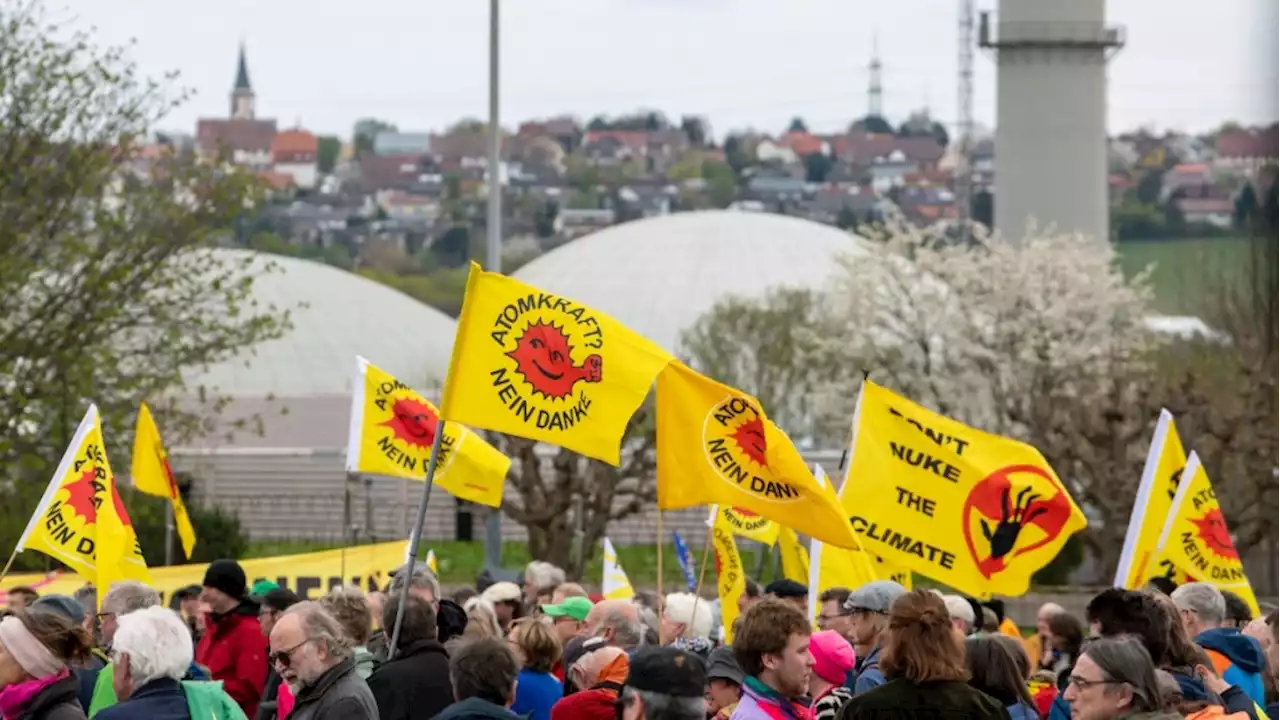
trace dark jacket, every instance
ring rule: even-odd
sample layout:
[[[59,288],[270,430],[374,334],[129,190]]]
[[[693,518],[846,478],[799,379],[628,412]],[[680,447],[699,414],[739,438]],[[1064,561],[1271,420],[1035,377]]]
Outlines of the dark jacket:
[[[852,676],[853,683],[849,688],[858,694],[868,691],[885,683],[885,678],[879,667],[879,662],[881,651],[881,647],[877,644],[871,651],[864,656],[858,658]]]
[[[355,659],[348,658],[324,673],[312,684],[303,688],[296,697],[294,707],[289,716],[289,720],[379,720],[378,710],[372,694],[365,682],[355,673]]]
[[[855,696],[841,710],[838,720],[909,720],[923,718],[934,720],[1009,720],[1008,712],[1000,702],[960,681],[942,681],[923,683],[915,683],[898,678]]]
[[[1266,701],[1262,676],[1265,666],[1265,656],[1258,641],[1241,633],[1235,628],[1216,628],[1201,632],[1193,641],[1207,651],[1214,664],[1214,668],[1224,681],[1240,688],[1257,704],[1263,705]]]
[[[77,678],[79,685],[79,698],[82,706],[87,714],[89,709],[98,676],[109,660],[100,649],[94,648],[89,658],[82,667],[71,669],[72,675]]]
[[[435,640],[424,640],[408,645],[392,660],[382,665],[368,678],[367,683],[377,704],[380,720],[429,720],[453,703],[453,692],[450,681],[448,656],[442,644]]]
[[[85,720],[86,716],[79,700],[79,682],[74,675],[67,676],[45,687],[28,702],[21,715],[11,720]]]
[[[258,618],[258,605],[245,601],[226,615],[210,614],[207,619],[206,632],[198,643],[195,655],[195,662],[207,668],[213,680],[222,681],[225,692],[233,698],[248,717],[254,717],[267,677],[267,641],[262,633]]]
[[[134,691],[129,698],[101,711],[95,716],[95,720],[190,720],[191,716],[187,699],[180,682],[167,678],[162,678],[150,682]]]
[[[434,720],[522,720],[520,716],[497,704],[478,698],[468,698],[452,705],[436,716]]]
[[[442,644],[457,636],[461,636],[467,624],[467,616],[465,611],[461,606],[449,599],[442,599],[438,601],[437,620],[437,639]]]
[[[278,698],[279,688],[282,680],[273,667],[269,667],[267,678],[259,705],[253,720],[276,720],[277,716]]]

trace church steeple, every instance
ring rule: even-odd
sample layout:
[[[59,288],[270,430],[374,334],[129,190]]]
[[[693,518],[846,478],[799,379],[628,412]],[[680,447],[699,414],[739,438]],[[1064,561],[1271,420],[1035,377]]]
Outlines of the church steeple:
[[[247,65],[245,46],[242,41],[239,49],[238,66],[235,81],[231,95],[231,118],[249,120],[254,119],[255,109],[255,95],[250,83]]]

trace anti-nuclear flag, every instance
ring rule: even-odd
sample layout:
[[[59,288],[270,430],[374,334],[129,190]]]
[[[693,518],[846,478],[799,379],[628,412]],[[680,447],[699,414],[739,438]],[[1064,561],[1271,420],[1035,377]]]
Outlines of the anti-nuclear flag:
[[[419,393],[359,356],[354,386],[346,466],[347,472],[424,480],[439,423],[437,409]],[[433,482],[457,498],[493,507],[500,507],[510,459],[463,425],[449,422],[446,426]]]
[[[557,445],[614,465],[620,463],[620,444],[628,423],[646,397],[659,371],[674,358],[665,350],[611,318],[585,305],[522,283],[497,273],[486,272],[473,262],[457,327],[450,367],[443,394],[442,416],[449,421]]]
[[[722,506],[717,509],[723,523],[730,527],[737,536],[759,542],[767,546],[772,546],[777,542],[780,530],[778,524],[749,510],[727,506]]]
[[[37,550],[63,563],[97,586],[100,603],[113,582],[129,578],[150,583],[150,577],[127,512],[116,487],[103,442],[100,418],[95,404],[90,406],[74,435],[16,547],[16,551]]]
[[[807,551],[801,544],[795,531],[788,527],[783,527],[780,532],[778,546],[783,576],[788,579],[803,584],[808,584],[810,570],[810,557]]]
[[[195,532],[181,495],[157,426],[146,402],[140,404],[131,461],[131,477],[134,488],[139,492],[168,499],[172,507],[176,529],[186,557],[191,558],[196,541]]]
[[[866,549],[891,564],[923,574],[964,593],[985,598],[993,594],[1020,596],[1028,589],[1031,575],[1055,557],[1070,535],[1086,527],[1086,519],[1040,453],[1030,445],[977,430],[933,412],[866,380],[859,398],[848,482],[856,483],[856,493],[846,498],[846,510]]]
[[[1198,581],[1205,582],[1234,593],[1246,601],[1255,616],[1260,614],[1258,603],[1243,567],[1212,485],[1197,455],[1193,450],[1189,457],[1158,542],[1158,552],[1173,563],[1176,567]]]
[[[739,601],[745,593],[746,576],[731,528],[725,525],[723,519],[718,517],[713,507],[712,538],[717,574],[717,588],[721,614],[724,644],[731,644],[733,640],[733,625],[739,614]]]
[[[615,548],[607,536],[603,540],[603,568],[602,594],[607,600],[620,599],[630,599],[634,597],[634,591],[627,575],[619,563]]]
[[[1184,573],[1179,573],[1168,560],[1161,560],[1156,553],[1156,547],[1177,490],[1187,459],[1171,413],[1162,409],[1152,438],[1134,505],[1131,514],[1114,582],[1114,586],[1129,589],[1139,589],[1152,577],[1159,575],[1168,577],[1179,585],[1189,581]]]
[[[672,361],[657,378],[657,492],[659,509],[676,509],[705,504],[725,505],[745,509],[788,527],[802,527],[808,535],[842,548],[858,547],[858,542],[832,490],[819,485],[789,438],[767,418],[754,397],[705,377],[677,361]]]
[[[810,620],[816,619],[819,610],[818,604],[821,593],[833,587],[841,587],[854,590],[865,584],[881,578],[877,575],[870,555],[861,549],[852,550],[830,547],[815,539],[811,539],[809,550],[809,575],[807,579]],[[814,475],[823,486],[831,484],[821,466],[814,463]]]

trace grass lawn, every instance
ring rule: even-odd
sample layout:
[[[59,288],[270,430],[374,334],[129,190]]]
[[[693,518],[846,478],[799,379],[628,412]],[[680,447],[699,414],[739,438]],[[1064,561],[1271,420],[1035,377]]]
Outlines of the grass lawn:
[[[471,584],[484,566],[484,546],[482,542],[424,541],[419,555],[425,556],[427,548],[434,549],[438,561],[441,581],[448,584]],[[635,587],[656,588],[658,558],[655,545],[616,546],[620,563]],[[305,553],[336,548],[341,544],[300,541],[263,541],[251,543],[245,559]],[[685,582],[673,545],[664,545],[663,565],[664,591],[684,590]],[[502,556],[503,566],[510,569],[521,569],[532,559],[526,543],[505,542]],[[768,563],[762,578],[755,577],[760,558],[753,542],[740,541],[740,552],[751,577],[763,582],[771,581],[773,577]],[[603,576],[601,552],[588,562],[582,579],[587,585],[598,586]],[[715,575],[714,568],[709,568],[703,589],[714,590]],[[701,547],[699,541],[691,548],[695,565],[701,562]]]
[[[1154,264],[1151,280],[1155,295],[1156,310],[1161,313],[1196,315],[1203,311],[1206,300],[1205,295],[1218,283],[1242,271],[1250,259],[1249,242],[1241,238],[1205,238],[1201,239],[1185,239],[1126,241],[1119,243],[1117,247],[1121,266],[1125,273],[1131,276]]]

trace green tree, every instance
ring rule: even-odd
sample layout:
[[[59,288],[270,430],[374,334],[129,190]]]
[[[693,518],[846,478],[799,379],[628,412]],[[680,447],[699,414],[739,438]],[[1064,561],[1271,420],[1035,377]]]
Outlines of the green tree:
[[[787,132],[792,133],[807,133],[808,131],[807,125],[803,119],[799,117],[794,117],[789,123]]]
[[[726,163],[712,162],[706,162],[701,169],[702,176],[707,182],[707,191],[708,201],[713,208],[725,208],[737,199],[738,193],[737,179],[732,167]]]
[[[0,414],[6,431],[0,435],[0,459],[8,480],[0,489],[0,545],[12,547],[89,402],[97,403],[117,471],[125,466],[136,406],[146,399],[162,422],[171,445],[211,431],[227,399],[189,380],[194,369],[231,358],[250,345],[279,336],[288,329],[288,310],[260,304],[254,297],[255,278],[274,267],[260,258],[233,258],[210,249],[259,198],[257,180],[174,153],[157,159],[151,175],[134,175],[135,164],[155,122],[184,98],[165,93],[162,84],[141,78],[121,50],[96,46],[91,36],[54,26],[38,4],[20,4],[0,17],[5,42],[0,43],[0,152],[6,170],[0,174]]]
[[[329,135],[318,137],[318,168],[321,173],[332,173],[335,167],[337,159],[341,150],[341,141],[338,137]]]
[[[392,123],[373,118],[367,118],[356,121],[353,131],[353,142],[356,153],[360,155],[371,153],[373,149],[374,140],[377,134],[384,131],[394,132],[398,129]]]
[[[540,238],[551,238],[555,233],[555,224],[559,211],[559,207],[556,202],[548,200],[543,202],[535,212],[534,217],[534,222],[535,234]]]
[[[862,127],[862,132],[877,134],[894,134],[894,129],[881,115],[869,115],[858,121]]]
[[[832,159],[828,156],[820,152],[816,152],[804,156],[802,160],[805,167],[806,181],[812,183],[820,183],[825,182],[826,178],[832,167],[833,163]]]

